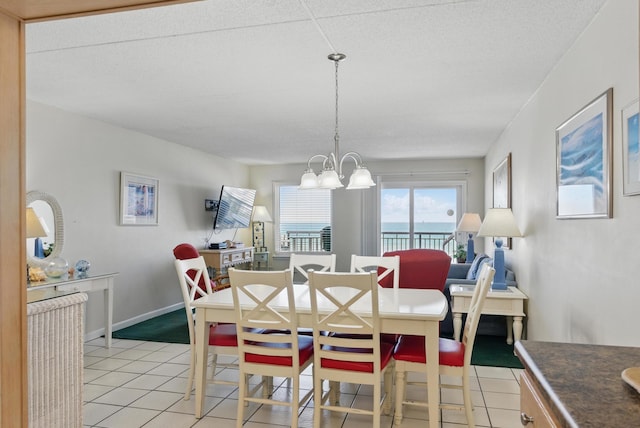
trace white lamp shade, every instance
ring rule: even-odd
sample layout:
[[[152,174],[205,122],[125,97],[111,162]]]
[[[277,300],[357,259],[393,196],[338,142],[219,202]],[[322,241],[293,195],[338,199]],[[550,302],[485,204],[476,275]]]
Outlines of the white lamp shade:
[[[457,231],[464,232],[469,232],[471,233],[478,232],[481,226],[482,222],[478,213],[464,213],[457,227]]]
[[[340,180],[340,179],[337,173],[334,169],[323,170],[318,179],[319,187],[325,189],[334,189],[344,187]]]
[[[521,237],[522,235],[516,223],[511,208],[490,208],[487,212],[478,232],[478,236],[501,237]]]
[[[314,189],[318,188],[319,184],[318,182],[318,178],[312,170],[308,170],[302,175],[300,184],[299,189]]]
[[[48,235],[40,220],[36,214],[33,208],[29,207],[26,210],[26,226],[27,238],[35,238],[44,237]]]
[[[354,171],[350,177],[349,183],[347,187],[348,190],[355,189],[362,189],[369,188],[376,185],[372,179],[371,175],[369,171],[366,167],[362,166],[358,166]]]
[[[272,219],[268,211],[265,206],[257,205],[255,205],[253,211],[253,217],[252,221],[257,222],[272,222]]]

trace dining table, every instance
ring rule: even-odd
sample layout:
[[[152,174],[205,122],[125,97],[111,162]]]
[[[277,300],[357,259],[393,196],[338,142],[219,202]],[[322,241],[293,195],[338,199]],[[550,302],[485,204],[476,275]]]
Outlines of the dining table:
[[[439,427],[439,407],[440,403],[439,384],[439,322],[445,318],[448,310],[447,300],[441,290],[433,289],[382,288],[378,291],[380,327],[381,333],[416,335],[425,337],[427,356],[427,390],[429,406],[429,428]],[[195,402],[195,417],[202,418],[207,378],[209,324],[217,322],[236,322],[235,309],[231,289],[226,289],[205,296],[192,303],[196,309],[195,341],[196,345]],[[299,327],[312,328],[312,320],[309,285],[294,284],[295,308]],[[364,318],[370,317],[371,303],[363,299],[358,306],[351,307],[354,311]],[[288,305],[284,293],[279,301],[273,301],[271,306],[283,313],[288,313]],[[330,312],[334,307],[326,300],[318,300],[318,308],[320,312]]]

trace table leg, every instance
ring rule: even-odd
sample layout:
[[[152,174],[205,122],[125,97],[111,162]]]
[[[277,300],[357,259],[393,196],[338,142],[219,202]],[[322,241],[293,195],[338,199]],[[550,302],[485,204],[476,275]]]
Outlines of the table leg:
[[[515,323],[515,319],[511,316],[507,316],[506,318],[507,330],[507,334],[506,343],[510,345],[514,344],[513,343],[513,327],[512,329],[513,324],[511,323]]]
[[[196,346],[196,355],[195,362],[196,366],[195,373],[195,418],[201,418],[203,414],[204,401],[206,389],[206,374],[208,355],[208,340],[207,329],[209,324],[206,320],[206,309],[200,308],[196,308],[195,338]]]
[[[522,324],[523,317],[519,316],[514,316],[513,319],[513,330],[515,342],[521,340],[523,328],[523,322]]]
[[[105,346],[110,349],[112,342],[112,329],[113,307],[113,278],[109,278],[107,285],[107,287],[104,291],[105,309],[104,320],[105,318]]]
[[[440,403],[439,370],[439,321],[428,321],[426,327],[425,340],[427,363],[428,401],[429,423],[430,428],[439,428]]]
[[[453,315],[454,339],[459,342],[460,341],[460,337],[462,326],[462,313],[453,313]]]

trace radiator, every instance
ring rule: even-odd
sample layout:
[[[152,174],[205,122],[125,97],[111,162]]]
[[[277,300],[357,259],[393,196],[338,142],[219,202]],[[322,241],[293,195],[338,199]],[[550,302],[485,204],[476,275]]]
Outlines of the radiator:
[[[83,382],[83,329],[84,307],[87,297],[83,292],[27,304],[28,333],[28,408],[29,428],[82,428]]]

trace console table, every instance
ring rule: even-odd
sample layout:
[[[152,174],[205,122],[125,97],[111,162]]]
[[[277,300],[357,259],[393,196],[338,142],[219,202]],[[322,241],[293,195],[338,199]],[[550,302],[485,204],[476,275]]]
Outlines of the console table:
[[[232,248],[216,250],[199,250],[200,255],[204,258],[206,265],[215,269],[215,274],[218,274],[225,269],[240,264],[252,264],[254,255],[254,247],[243,247],[241,248]]]
[[[101,291],[104,293],[104,315],[105,325],[104,329],[105,337],[105,346],[110,349],[112,340],[113,291],[114,279],[118,274],[117,272],[107,274],[91,275],[79,278],[68,278],[67,276],[57,279],[49,278],[44,281],[30,283],[28,287],[28,301],[33,300],[41,299],[44,294],[50,293],[52,289],[58,292],[82,292],[87,293]]]
[[[523,325],[522,320],[526,315],[524,311],[524,301],[528,299],[526,295],[516,287],[510,286],[504,291],[496,291],[490,290],[487,295],[481,314],[500,315],[507,316],[507,343],[511,345],[516,341],[520,340],[522,335]],[[473,292],[475,286],[465,285],[451,285],[450,290],[452,305],[454,332],[454,338],[459,341],[462,325],[462,314],[468,312],[470,305]]]

